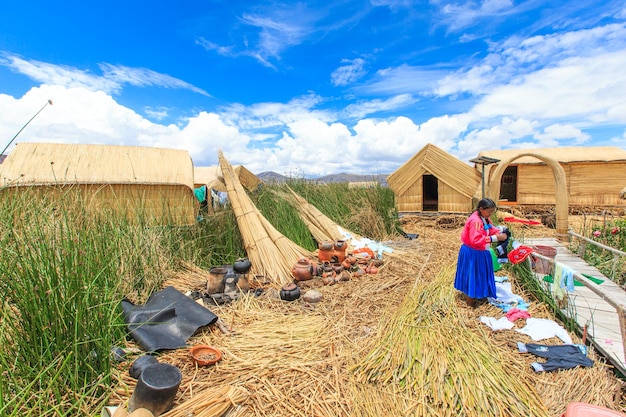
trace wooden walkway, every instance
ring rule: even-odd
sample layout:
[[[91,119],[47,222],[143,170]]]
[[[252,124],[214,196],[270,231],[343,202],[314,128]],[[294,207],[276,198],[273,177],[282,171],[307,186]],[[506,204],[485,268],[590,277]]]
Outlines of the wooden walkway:
[[[528,246],[539,245],[556,248],[556,257],[552,263],[559,263],[570,268],[575,272],[574,276],[577,281],[581,282],[585,286],[575,286],[575,291],[568,294],[568,305],[561,310],[566,316],[575,319],[582,331],[587,325],[587,338],[597,351],[601,352],[611,364],[626,376],[626,352],[625,348],[626,338],[624,326],[626,326],[626,291],[605,276],[597,269],[589,265],[581,258],[569,250],[566,245],[552,238],[542,239],[525,239],[523,244]],[[543,279],[545,274],[535,272],[535,276],[549,294],[551,284]],[[589,275],[604,280],[600,285],[581,274]],[[533,253],[533,258],[537,261],[550,259],[539,254]]]

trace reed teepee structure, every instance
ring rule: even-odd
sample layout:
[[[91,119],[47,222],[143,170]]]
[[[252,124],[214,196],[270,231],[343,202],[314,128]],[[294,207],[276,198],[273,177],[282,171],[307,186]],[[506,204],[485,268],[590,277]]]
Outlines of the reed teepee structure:
[[[274,228],[268,220],[264,218],[246,193],[231,165],[220,150],[219,155],[219,162],[229,199],[243,240],[247,255],[251,262],[253,273],[265,276],[271,283],[283,285],[293,281],[291,270],[295,262],[302,257],[312,257],[312,253],[291,241]]]

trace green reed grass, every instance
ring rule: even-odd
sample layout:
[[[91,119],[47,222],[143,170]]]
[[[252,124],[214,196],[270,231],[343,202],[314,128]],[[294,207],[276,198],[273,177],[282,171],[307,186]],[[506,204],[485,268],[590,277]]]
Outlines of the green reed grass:
[[[109,353],[114,346],[124,346],[127,333],[119,304],[124,297],[141,304],[155,291],[161,288],[168,275],[183,260],[204,268],[232,263],[236,258],[246,256],[234,214],[228,206],[202,215],[202,220],[189,227],[154,226],[147,214],[137,210],[132,217],[105,208],[96,213],[87,209],[87,200],[79,188],[51,188],[43,192],[0,189],[0,293],[3,305],[0,311],[0,416],[66,416],[98,414],[113,389],[111,375],[113,367]],[[373,239],[394,233],[393,195],[389,189],[350,189],[344,184],[320,185],[302,182],[288,184],[335,222]],[[314,249],[313,239],[294,207],[276,197],[270,186],[251,195],[263,215],[285,236],[304,247]]]
[[[371,188],[352,188],[346,183],[334,183],[322,184],[301,179],[293,179],[286,184],[293,190],[337,224],[373,240],[383,240],[391,236],[397,236],[400,229],[393,191],[388,188],[378,185]],[[274,184],[270,186],[281,190],[281,185]],[[262,204],[259,209],[265,214]]]

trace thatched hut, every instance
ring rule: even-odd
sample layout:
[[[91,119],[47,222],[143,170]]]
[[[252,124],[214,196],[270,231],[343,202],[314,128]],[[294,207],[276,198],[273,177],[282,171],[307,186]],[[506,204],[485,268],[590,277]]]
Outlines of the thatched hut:
[[[219,166],[207,166],[203,167],[194,167],[194,186],[197,188],[204,185],[209,189],[222,192],[226,192],[226,186],[223,178],[221,174]],[[243,166],[241,165],[233,166],[233,169],[243,187],[249,191],[254,191],[263,182],[257,176]]]
[[[558,148],[524,149],[485,151],[479,153],[479,157],[484,156],[501,160],[499,164],[486,166],[485,180],[489,183],[496,168],[505,161],[511,161],[500,179],[499,205],[554,205],[556,201],[555,179],[552,169],[543,161],[533,156],[525,155],[517,158],[518,155],[533,153],[556,160],[565,172],[569,206],[609,207],[626,205],[625,201],[619,198],[626,172],[626,150],[616,147],[564,147]]]
[[[35,143],[19,143],[0,166],[0,195],[15,195],[25,191],[38,191],[59,199],[71,193],[83,199],[88,210],[109,211],[125,216],[131,220],[142,218],[152,224],[184,225],[194,224],[199,206],[193,191],[193,165],[189,152],[181,150],[131,146]]]
[[[438,212],[467,213],[472,211],[474,193],[481,183],[481,174],[469,165],[465,163],[432,144],[428,144],[412,157],[387,178],[388,185],[395,193],[397,210],[401,213],[416,212]]]

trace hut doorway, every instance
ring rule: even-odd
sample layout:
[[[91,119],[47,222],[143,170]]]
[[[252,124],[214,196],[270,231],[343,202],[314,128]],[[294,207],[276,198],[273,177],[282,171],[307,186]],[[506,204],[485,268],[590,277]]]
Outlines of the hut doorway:
[[[427,174],[422,175],[423,182],[422,186],[423,192],[423,197],[422,195],[423,203],[423,211],[438,211],[438,179],[433,175]]]
[[[499,199],[504,202],[511,203],[517,202],[517,165],[511,165],[506,168],[503,174],[501,182],[500,194]]]

